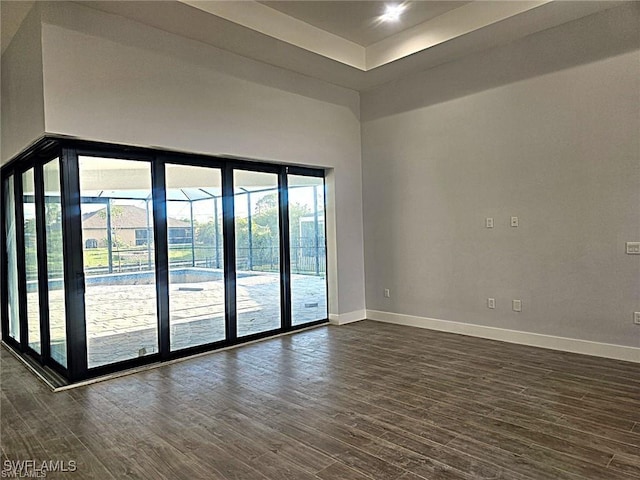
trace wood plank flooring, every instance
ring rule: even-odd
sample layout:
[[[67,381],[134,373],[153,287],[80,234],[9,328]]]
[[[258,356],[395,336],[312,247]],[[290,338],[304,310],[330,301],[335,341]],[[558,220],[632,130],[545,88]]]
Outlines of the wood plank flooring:
[[[334,480],[505,479],[640,480],[640,365],[406,327],[366,321],[339,327],[323,327],[193,359],[141,373],[53,394],[2,348],[0,401],[2,461],[19,459],[77,461],[77,472],[47,474],[47,478],[109,479]]]

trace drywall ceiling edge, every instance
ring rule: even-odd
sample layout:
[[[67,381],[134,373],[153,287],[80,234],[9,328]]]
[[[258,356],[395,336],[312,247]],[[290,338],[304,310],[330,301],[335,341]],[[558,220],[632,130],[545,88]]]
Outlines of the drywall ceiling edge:
[[[182,1],[138,2],[88,1],[75,1],[89,8],[121,16],[186,38],[193,39],[236,54],[344,87],[359,91],[367,90],[410,74],[425,70],[461,57],[503,44],[517,39],[594,13],[621,5],[625,1],[597,1],[567,2],[561,1],[537,2],[537,8],[528,2],[530,8],[502,20],[457,36],[415,53],[366,71],[300,47],[194,7]]]
[[[505,19],[528,11],[548,3],[553,0],[538,0],[536,1],[521,1],[515,2],[493,1],[472,2],[438,16],[432,19],[400,32],[367,47],[366,52],[366,70],[370,70],[443,43],[482,28],[487,27]]]
[[[365,71],[387,64],[505,19],[548,3],[553,0],[538,0],[513,2],[495,1],[472,2],[389,37],[368,47],[364,47],[252,0],[237,2],[215,2],[203,0],[177,0],[182,3],[256,31],[300,48]]]
[[[355,43],[278,11],[255,1],[227,2],[216,2],[196,0],[177,0],[183,3],[203,11],[217,16],[290,44],[331,59],[362,70],[366,70],[365,53],[365,48]]]

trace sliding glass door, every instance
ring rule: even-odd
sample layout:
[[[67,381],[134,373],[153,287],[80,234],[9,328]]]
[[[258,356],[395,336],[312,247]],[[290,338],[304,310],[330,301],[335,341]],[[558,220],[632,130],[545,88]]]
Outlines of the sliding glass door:
[[[60,162],[57,158],[43,165],[45,227],[47,279],[47,286],[49,334],[49,345],[51,358],[63,367],[67,366],[66,317],[64,275],[65,269],[63,251],[62,204],[61,199]]]
[[[235,249],[236,255],[236,301],[238,337],[279,329],[281,325],[280,254],[278,174],[241,170],[235,170],[234,175]]]
[[[85,285],[85,316],[86,320],[87,364],[91,368],[144,356],[158,352],[158,331],[156,299],[155,261],[153,235],[153,204],[151,184],[151,167],[150,162],[82,156],[78,158],[80,185],[82,245]]]
[[[324,208],[324,179],[320,177],[297,175],[288,175],[289,226],[291,278],[291,305],[292,325],[298,325],[327,318],[326,250]]]
[[[171,351],[218,342],[225,339],[225,283],[223,263],[224,253],[222,228],[222,194],[221,171],[216,168],[167,164],[165,173],[167,202],[166,210],[169,277],[169,301],[170,309],[169,326]]]
[[[36,213],[35,190],[34,169],[31,168],[22,174],[22,193],[23,197],[22,206],[24,245],[26,296],[27,300],[26,304],[27,316],[27,345],[37,353],[41,354],[40,329],[40,314],[38,276],[38,261],[37,242],[38,234],[36,220]]]
[[[4,198],[4,240],[7,269],[6,270],[6,278],[2,279],[6,286],[6,292],[5,296],[7,304],[5,306],[7,313],[7,320],[6,331],[8,336],[19,343],[21,341],[20,328],[20,315],[19,308],[20,304],[18,292],[18,267],[17,240],[16,238],[17,230],[15,210],[15,185],[14,181],[15,175],[11,175],[3,182]]]

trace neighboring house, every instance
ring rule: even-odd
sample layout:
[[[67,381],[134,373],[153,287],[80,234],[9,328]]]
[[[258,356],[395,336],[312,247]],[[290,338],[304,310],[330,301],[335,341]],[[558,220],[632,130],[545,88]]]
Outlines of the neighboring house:
[[[148,244],[148,236],[152,235],[153,227],[149,223],[146,209],[131,205],[118,205],[112,207],[111,216],[112,242],[127,246],[140,246]],[[82,219],[83,240],[85,248],[95,248],[107,246],[107,216],[106,207],[93,212],[83,214]],[[184,244],[191,243],[191,223],[168,217],[168,235],[170,244]]]

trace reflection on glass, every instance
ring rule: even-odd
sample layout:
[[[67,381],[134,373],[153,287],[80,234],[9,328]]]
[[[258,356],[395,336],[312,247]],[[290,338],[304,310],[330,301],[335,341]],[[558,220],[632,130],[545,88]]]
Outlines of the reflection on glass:
[[[279,225],[278,180],[277,174],[258,172],[235,170],[234,175],[235,224],[236,252],[237,331],[238,337],[281,328],[280,293],[280,265],[279,250],[280,246]]]
[[[49,328],[50,340],[50,356],[62,366],[67,367],[65,319],[65,305],[63,247],[62,219],[60,183],[60,169],[59,160],[56,159],[44,165],[43,169],[45,197],[45,216],[47,263],[48,289]]]
[[[153,234],[153,207],[151,191],[151,168],[148,162],[80,156],[79,160],[83,250],[85,281],[85,298],[88,362],[89,368],[143,356],[158,352],[158,337]]]
[[[325,243],[324,198],[324,178],[293,175],[288,175],[288,181],[291,283],[292,325],[298,325],[327,318],[326,250]]]
[[[167,202],[167,226],[169,261],[170,339],[171,351],[225,340],[225,308],[222,227],[221,173],[220,169],[177,165],[166,165]]]
[[[10,176],[6,180],[3,188],[5,197],[4,200],[5,210],[4,214],[7,257],[7,282],[9,326],[9,336],[20,342],[19,313],[18,286],[17,254],[16,237],[15,202],[14,176]]]
[[[22,174],[23,201],[24,235],[25,268],[26,272],[27,302],[27,324],[28,332],[27,337],[29,346],[37,352],[41,353],[40,334],[40,316],[38,282],[37,228],[36,223],[34,176],[33,167]]]

